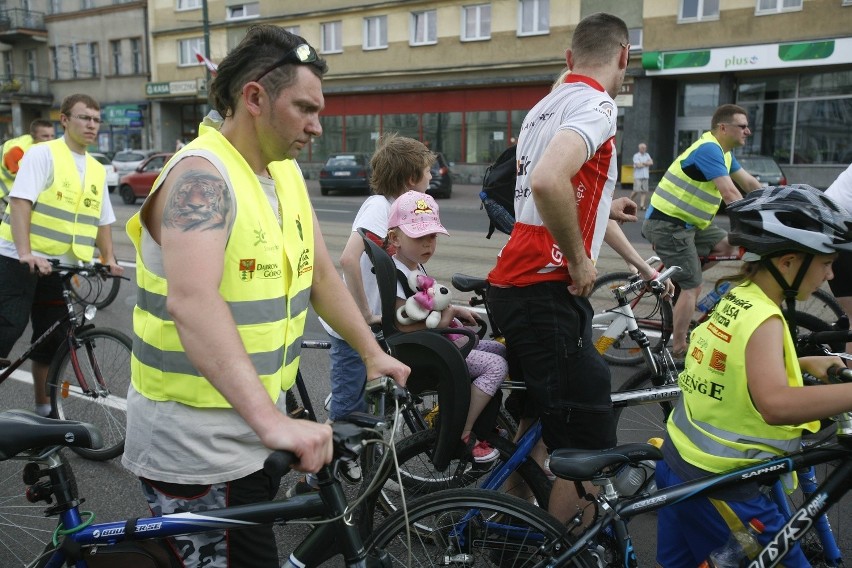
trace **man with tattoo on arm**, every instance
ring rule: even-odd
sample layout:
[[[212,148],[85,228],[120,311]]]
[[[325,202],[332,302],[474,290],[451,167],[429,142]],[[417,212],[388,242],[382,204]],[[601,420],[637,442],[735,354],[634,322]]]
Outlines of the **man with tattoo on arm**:
[[[224,117],[220,130],[207,129],[174,155],[162,171],[140,212],[128,222],[128,231],[137,249],[138,302],[134,312],[134,344],[124,465],[140,478],[149,505],[156,514],[272,500],[281,480],[268,478],[261,466],[270,449],[286,449],[297,453],[300,471],[315,472],[332,458],[330,426],[287,417],[282,391],[294,384],[308,303],[363,357],[369,378],[388,374],[403,384],[410,369],[382,351],[334,268],[314,215],[301,171],[293,158],[322,130],[318,116],[324,105],[322,77],[328,67],[304,39],[275,26],[263,25],[251,28],[240,44],[222,61],[210,90],[210,105]],[[279,566],[272,527],[175,539],[169,543],[186,567]]]

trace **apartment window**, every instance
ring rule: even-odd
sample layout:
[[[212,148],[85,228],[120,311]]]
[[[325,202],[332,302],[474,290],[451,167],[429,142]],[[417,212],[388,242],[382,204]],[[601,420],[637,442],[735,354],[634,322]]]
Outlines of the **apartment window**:
[[[642,51],[643,28],[631,28],[628,30],[629,36],[629,42],[631,51]]]
[[[52,78],[57,81],[60,78],[59,73],[59,69],[58,52],[56,46],[50,46],[50,54],[52,73]]]
[[[491,4],[478,4],[480,5],[462,6],[461,40],[466,41],[486,40],[490,39],[491,27]]]
[[[7,78],[11,78],[14,74],[14,70],[11,51],[2,51],[3,65],[3,69]]]
[[[519,5],[519,30],[518,35],[539,35],[549,33],[549,0],[520,0]]]
[[[28,75],[31,82],[36,80],[38,74],[37,69],[37,51],[34,49],[28,49],[25,54],[27,62]]]
[[[437,14],[436,10],[426,10],[428,11],[411,12],[411,32],[410,45],[425,45],[437,43]]]
[[[300,26],[296,25],[294,26],[286,26],[285,25],[284,30],[295,35],[301,35],[300,30]]]
[[[756,15],[773,14],[788,11],[798,11],[802,10],[802,0],[758,0],[756,11]]]
[[[110,43],[110,51],[112,62],[112,71],[114,75],[122,75],[122,57],[121,42],[118,40],[111,40]]]
[[[93,0],[81,0],[81,9],[90,9],[94,7],[94,3]]]
[[[183,40],[179,40],[178,45],[178,66],[183,66],[198,65],[198,60],[196,56],[196,52],[200,53],[204,53],[204,41],[202,37]]]
[[[719,16],[719,0],[681,0],[679,19],[680,22],[693,22],[711,20],[718,20]]]
[[[332,22],[326,22],[321,24],[321,49],[322,53],[337,53],[342,52],[342,21],[334,21]]]
[[[79,56],[78,51],[77,44],[70,44],[71,74],[72,78],[77,78],[79,73]]]
[[[233,20],[251,18],[259,16],[259,2],[250,2],[252,3],[239,4],[227,7],[227,20]]]
[[[177,4],[176,6],[177,10],[182,10],[197,9],[202,7],[203,0],[177,0]]]
[[[58,14],[62,12],[61,4],[61,0],[51,0],[48,8],[50,14]]]
[[[364,18],[364,31],[363,50],[387,48],[387,16],[376,16],[372,17]]]
[[[90,42],[87,44],[88,54],[88,59],[90,74],[91,77],[98,77],[100,73],[99,57],[98,44],[95,42]]]
[[[130,41],[131,51],[132,73],[135,74],[142,74],[143,70],[142,59],[142,44],[140,38],[131,38]]]

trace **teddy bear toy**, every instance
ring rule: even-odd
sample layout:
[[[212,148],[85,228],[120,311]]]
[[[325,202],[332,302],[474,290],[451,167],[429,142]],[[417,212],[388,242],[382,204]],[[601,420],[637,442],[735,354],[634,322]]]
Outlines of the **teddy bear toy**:
[[[407,299],[404,305],[397,309],[397,320],[404,325],[409,325],[417,322],[424,321],[427,328],[436,328],[441,320],[441,312],[451,305],[451,291],[446,287],[436,282],[433,277],[414,272],[408,276],[408,283],[412,290],[416,290],[415,294]]]

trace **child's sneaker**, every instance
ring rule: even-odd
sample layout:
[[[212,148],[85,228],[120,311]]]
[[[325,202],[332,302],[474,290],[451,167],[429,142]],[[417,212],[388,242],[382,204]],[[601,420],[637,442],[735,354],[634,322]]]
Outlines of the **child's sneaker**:
[[[476,463],[487,463],[497,460],[499,456],[499,452],[485,441],[479,440],[469,449]],[[463,443],[469,446],[471,445],[470,433],[467,437],[462,438]]]

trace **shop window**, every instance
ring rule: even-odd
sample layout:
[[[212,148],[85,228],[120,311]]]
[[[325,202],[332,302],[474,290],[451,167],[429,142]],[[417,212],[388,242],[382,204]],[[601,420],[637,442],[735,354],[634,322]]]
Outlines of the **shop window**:
[[[510,144],[507,136],[508,116],[506,111],[481,111],[466,113],[466,163],[492,163]]]
[[[372,154],[375,149],[376,144],[379,134],[380,117],[377,115],[354,115],[345,117],[345,143],[343,151],[348,152],[360,152]]]
[[[445,113],[423,113],[422,121],[423,142],[433,151],[442,153],[449,162],[462,162],[462,112],[447,112]]]

